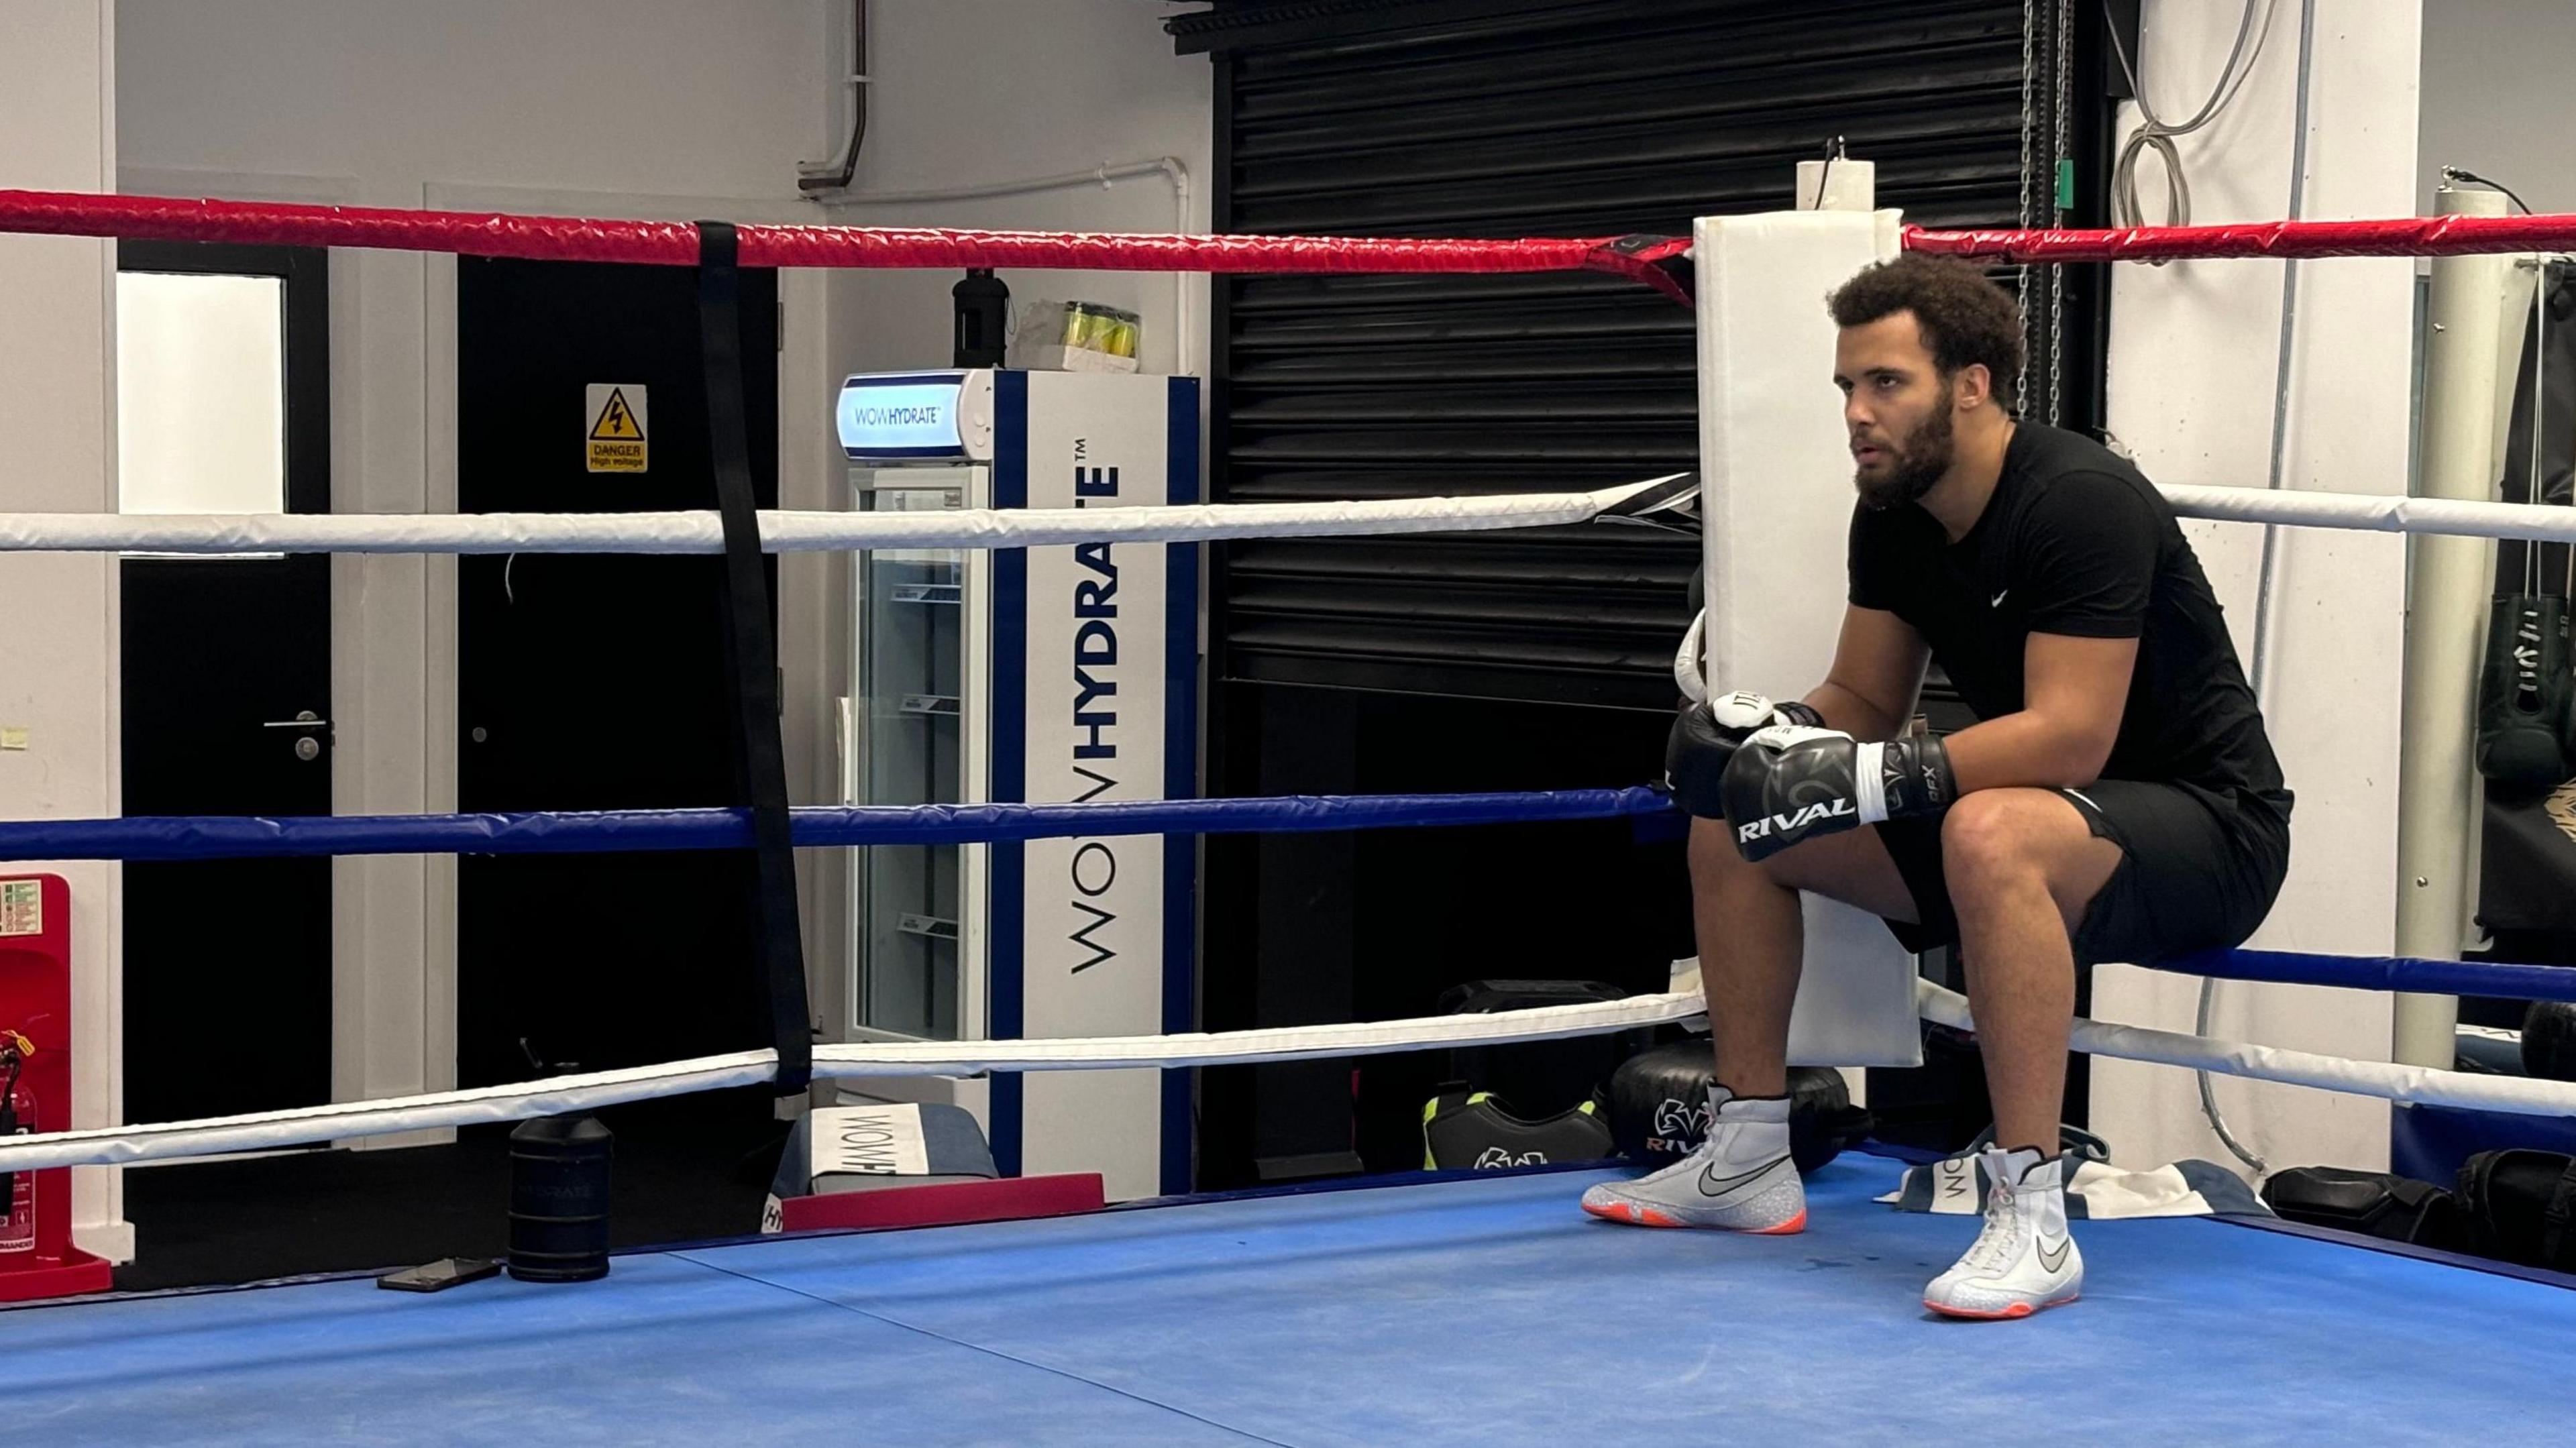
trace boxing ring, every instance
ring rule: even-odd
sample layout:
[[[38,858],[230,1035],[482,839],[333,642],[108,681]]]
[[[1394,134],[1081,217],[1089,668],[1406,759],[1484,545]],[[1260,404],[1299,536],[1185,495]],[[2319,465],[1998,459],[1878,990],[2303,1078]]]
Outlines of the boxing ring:
[[[639,1441],[703,1435],[745,1441],[1426,1443],[1898,1439],[2026,1430],[2031,1406],[2066,1402],[2103,1441],[2306,1442],[2365,1423],[2386,1440],[2549,1432],[2576,1316],[2570,1280],[2252,1221],[2179,1219],[2088,1222],[2088,1306],[2023,1324],[2007,1345],[1921,1313],[1916,1290],[1960,1245],[1957,1222],[1872,1207],[1898,1175],[1893,1159],[1849,1154],[1811,1178],[1812,1225],[1795,1239],[1627,1230],[1585,1219],[1573,1202],[1602,1172],[1487,1173],[1146,1203],[1050,1220],[770,1239],[624,1254],[604,1281],[575,1286],[490,1282],[419,1298],[352,1279],[94,1300],[0,1313],[13,1425],[53,1441]],[[1691,299],[1690,241],[1660,237],[1497,242],[1042,234],[673,224],[0,192],[0,228],[56,234],[376,247],[690,266],[1016,266],[1222,271],[1607,271]],[[1392,501],[891,515],[768,513],[414,517],[0,515],[0,552],[697,552],[1030,547],[1669,521],[1693,508],[1699,480],[1667,476],[1600,490]],[[1673,807],[1652,788],[1520,794],[950,806],[255,819],[142,818],[0,822],[0,860],[185,860],[260,856],[805,847],[1656,817]],[[1627,1030],[1698,1015],[1695,993],[1490,1015],[1133,1037],[777,1046],[496,1087],[198,1121],[52,1132],[0,1142],[0,1171],[137,1163],[541,1116],[723,1087],[911,1074],[1187,1067],[1328,1058]],[[1901,249],[2011,261],[2492,253],[2576,244],[2576,217],[2450,218],[2097,231],[1895,232]],[[2079,1019],[2078,1050],[2384,1099],[2545,1116],[2576,1116],[2576,1085],[2364,1061]],[[2576,510],[2455,500],[2166,487],[2183,517],[2413,534],[2576,541]],[[2235,950],[2161,966],[2225,978],[2570,999],[2567,971]],[[1972,1029],[1963,998],[1917,980],[1911,1017]]]
[[[1809,1178],[1811,1228],[1791,1239],[1625,1229],[1582,1217],[1570,1204],[1601,1172],[1541,1172],[1149,1206],[1043,1221],[781,1239],[621,1256],[607,1280],[575,1288],[494,1281],[427,1299],[379,1291],[362,1279],[0,1314],[12,1364],[12,1421],[45,1443],[305,1441],[484,1444],[680,1442],[1349,1444],[1928,1442],[2015,1433],[2045,1404],[2090,1442],[2309,1445],[2367,1428],[2369,1441],[2547,1440],[2562,1428],[2554,1393],[2576,1334],[2576,1292],[2554,1285],[2198,1218],[2090,1223],[2087,1304],[2001,1332],[1923,1318],[1918,1287],[1957,1251],[1956,1221],[1871,1207],[1893,1164],[1848,1154]]]

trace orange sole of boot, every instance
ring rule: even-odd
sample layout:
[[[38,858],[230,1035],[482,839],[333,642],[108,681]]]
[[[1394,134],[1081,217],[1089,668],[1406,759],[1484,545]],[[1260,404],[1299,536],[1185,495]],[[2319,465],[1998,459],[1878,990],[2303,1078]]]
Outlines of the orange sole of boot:
[[[1626,1205],[1614,1205],[1598,1208],[1586,1205],[1583,1210],[1602,1219],[1627,1224],[1663,1228],[1686,1228],[1692,1225],[1668,1214],[1649,1207]],[[1776,1226],[1742,1230],[1746,1235],[1788,1235],[1802,1233],[1807,1223],[1807,1212],[1803,1208],[1795,1217]]]
[[[2027,1303],[2015,1303],[1999,1311],[1978,1311],[1944,1306],[1925,1300],[1924,1305],[1928,1310],[1943,1316],[1967,1320],[1995,1321],[2002,1320],[2020,1320],[2046,1308],[2064,1305],[2079,1300],[2080,1293],[2060,1300],[2035,1307]]]

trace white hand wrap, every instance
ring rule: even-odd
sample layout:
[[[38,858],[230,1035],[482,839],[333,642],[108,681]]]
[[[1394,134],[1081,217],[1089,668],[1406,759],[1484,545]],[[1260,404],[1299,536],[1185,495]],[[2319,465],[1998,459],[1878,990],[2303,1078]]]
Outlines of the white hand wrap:
[[[1889,818],[1885,794],[1884,743],[1862,743],[1857,746],[1854,767],[1855,804],[1862,824],[1882,823]]]

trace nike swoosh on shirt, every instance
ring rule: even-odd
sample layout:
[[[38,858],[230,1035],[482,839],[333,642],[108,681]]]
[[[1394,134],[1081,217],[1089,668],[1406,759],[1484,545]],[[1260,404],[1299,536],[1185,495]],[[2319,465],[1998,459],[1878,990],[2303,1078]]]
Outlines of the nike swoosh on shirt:
[[[1990,607],[2000,608],[2008,594],[2008,589],[1991,596]]]
[[[2071,1245],[2071,1238],[2061,1238],[2053,1257],[2045,1242],[2038,1245],[2038,1255],[2044,1269],[2053,1274],[2061,1270],[2066,1262]]]

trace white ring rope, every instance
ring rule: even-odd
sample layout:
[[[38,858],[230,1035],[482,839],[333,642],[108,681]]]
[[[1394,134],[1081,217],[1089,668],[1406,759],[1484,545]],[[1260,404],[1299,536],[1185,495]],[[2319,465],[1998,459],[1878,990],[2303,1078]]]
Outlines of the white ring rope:
[[[2071,1046],[2092,1055],[2178,1067],[2376,1098],[2404,1104],[2443,1106],[2537,1116],[2576,1116],[2576,1083],[2508,1077],[2353,1059],[2078,1018],[2073,1023]],[[1925,1019],[1961,1029],[1974,1029],[1965,997],[1927,981],[1917,981],[1918,1008]]]
[[[2513,504],[2483,501],[2254,488],[2158,485],[2178,515],[2189,518],[2381,532],[2576,542],[2576,509],[2553,505]]]
[[[1503,529],[1586,522],[1640,493],[1688,476],[1680,474],[1588,492],[1304,503],[1206,504],[1095,509],[986,509],[915,512],[764,511],[760,515],[763,550],[772,553],[880,548],[1008,548],[1104,541],[1173,542]],[[69,513],[0,514],[0,551],[58,551],[186,554],[295,553],[497,554],[502,553],[721,553],[724,541],[716,512],[567,514],[124,515]]]
[[[1590,492],[1272,504],[1207,504],[1101,509],[1028,509],[893,513],[771,511],[760,514],[764,551],[775,553],[879,548],[1007,548],[1103,541],[1176,542],[1489,530],[1586,522],[1682,474]],[[0,552],[496,554],[501,553],[721,553],[721,524],[713,511],[609,514],[227,515],[0,514]],[[2161,489],[2181,517],[2381,532],[2576,542],[2576,510],[2556,506],[2340,493],[2174,485]]]
[[[1509,1012],[1216,1033],[964,1042],[864,1043],[815,1047],[816,1078],[969,1075],[991,1071],[1084,1070],[1270,1063],[1386,1053],[1422,1048],[1556,1039],[1659,1025],[1703,1013],[1701,997],[1695,991]],[[139,1162],[311,1144],[344,1138],[516,1120],[766,1081],[774,1075],[775,1052],[760,1050],[482,1088],[199,1120],[76,1130],[0,1139],[0,1171]]]
[[[1709,696],[1705,674],[1705,629],[1707,610],[1703,607],[1693,618],[1676,650],[1672,667],[1674,679],[1683,696],[1692,703],[1706,703]]]
[[[1699,993],[1688,991],[1520,1011],[1218,1033],[972,1042],[902,1042],[820,1046],[814,1052],[817,1078],[958,1075],[1010,1071],[1164,1068],[1286,1062],[1599,1034],[1682,1021],[1705,1011]],[[140,1162],[311,1144],[338,1139],[524,1119],[767,1081],[774,1075],[774,1053],[760,1050],[507,1085],[221,1118],[19,1136],[0,1143],[0,1171]],[[2071,1044],[2091,1054],[2420,1104],[2534,1115],[2576,1116],[2576,1085],[2355,1060],[2078,1018]],[[1919,980],[1917,1001],[1924,1019],[1973,1030],[1965,997]]]

